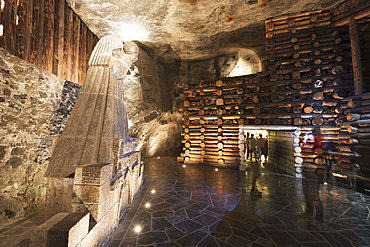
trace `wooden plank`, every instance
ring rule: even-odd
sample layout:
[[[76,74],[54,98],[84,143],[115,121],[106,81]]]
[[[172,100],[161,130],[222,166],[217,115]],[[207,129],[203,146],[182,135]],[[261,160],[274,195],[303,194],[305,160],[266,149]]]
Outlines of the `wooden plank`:
[[[4,14],[5,8],[0,8],[0,22],[2,33],[0,36],[0,47],[4,47],[4,36],[5,28],[4,30],[5,16],[5,12]]]
[[[83,85],[85,76],[87,71],[87,61],[86,56],[87,58],[86,47],[86,42],[87,28],[81,20],[80,24],[80,28],[79,45],[80,43],[79,52],[78,71],[78,83],[79,85]]]
[[[330,26],[331,22],[329,21],[325,21],[321,22],[317,22],[306,25],[304,25],[296,27],[292,27],[275,31],[266,32],[266,35],[274,35],[272,36],[283,34],[291,33],[292,31],[308,29],[308,30],[314,28],[321,28],[326,26]]]
[[[65,1],[47,0],[6,0],[4,8],[0,10],[0,22],[3,26],[3,34],[0,38],[1,46],[13,54],[21,58],[45,69],[63,78],[63,71],[69,79],[82,84],[83,78],[87,70],[87,61],[90,54],[98,39],[86,26],[74,12],[70,9]],[[67,61],[63,68],[63,60]],[[65,32],[69,35],[65,38]],[[87,37],[89,33],[90,41]],[[69,59],[64,59],[64,55]],[[67,7],[67,15],[65,11]]]
[[[361,55],[358,27],[357,20],[353,19],[352,17],[349,21],[349,27],[351,42],[352,63],[353,69],[354,81],[354,85],[355,95],[358,95],[363,93],[364,88],[362,68]]]
[[[308,12],[304,14],[299,14],[295,16],[291,15],[290,15],[283,17],[285,19],[277,20],[277,19],[281,17],[276,17],[276,20],[270,20],[266,21],[266,25],[271,23],[275,25],[290,24],[290,26],[294,26],[297,24],[294,22],[297,22],[305,20],[310,20],[314,17],[315,18],[323,17],[324,18],[331,15],[331,13],[329,12],[325,12],[321,13],[317,12],[317,13],[312,12]]]
[[[298,30],[300,27],[310,25],[314,25],[312,24],[328,21],[332,20],[329,12],[328,12],[323,16],[317,16],[319,15],[313,16],[307,16],[307,18],[303,18],[291,19],[288,22],[279,24],[277,23],[273,23],[273,25],[270,23],[266,25],[267,31],[274,31],[283,30],[291,28],[293,28],[293,30]]]
[[[17,7],[16,2],[15,0],[9,0],[5,2],[4,17],[4,45],[3,47],[11,53],[15,55],[15,50],[16,50],[15,46],[16,42],[16,27],[15,23],[16,17],[16,11]]]
[[[72,51],[73,54],[72,59],[72,69],[71,67],[72,73],[72,81],[78,84],[79,84],[79,80],[78,82],[79,76],[79,65],[78,67],[79,61],[79,49],[80,43],[79,45],[80,39],[80,25],[81,21],[77,15],[77,14],[74,13],[73,16],[73,31],[72,46],[73,44]]]
[[[64,49],[64,39],[65,17],[65,8],[66,4],[65,1],[58,1],[55,5],[55,11],[54,44],[55,42],[54,48],[54,52],[53,73],[56,75],[61,78],[63,78],[63,71]]]
[[[22,1],[24,5],[25,12],[25,16],[24,25],[25,25],[23,38],[22,41],[24,48],[24,55],[23,59],[27,61],[30,61],[30,57],[32,50],[31,51],[32,31],[32,27],[33,11],[28,11],[33,9],[33,4],[34,0],[22,0]]]
[[[317,11],[307,12],[303,13],[291,14],[286,15],[277,17],[274,17],[268,20],[267,22],[274,22],[283,20],[288,19],[298,18],[300,17],[312,15],[321,13],[323,11],[319,10]]]
[[[24,0],[20,0],[18,1],[19,5],[17,7],[17,15],[16,24],[15,29],[16,27],[15,50],[15,55],[23,59],[24,59],[24,54],[25,54],[23,42],[23,38],[25,34],[25,24],[24,26],[25,19],[25,15]]]
[[[54,24],[55,20],[54,15],[54,9],[55,11],[54,2],[56,0],[47,0],[45,1],[44,12],[44,17],[45,15],[44,24],[44,41],[43,64],[44,67],[47,71],[52,72],[53,70],[53,63],[54,41],[54,28],[55,28]]]
[[[37,15],[38,22],[34,23],[36,24],[36,29],[34,30],[36,33],[37,40],[36,41],[36,47],[37,51],[36,56],[36,65],[44,69],[45,69],[45,62],[43,56],[44,51],[45,53],[44,43],[44,39],[45,39],[44,35],[44,31],[45,9],[45,0],[37,0],[40,2],[36,6],[38,9],[38,17]]]
[[[72,40],[72,35],[73,29],[72,31],[73,23],[73,12],[71,8],[65,3],[66,4],[65,11],[65,23],[68,25],[65,25],[64,30],[64,46],[63,53],[64,51],[63,68],[63,79],[65,79],[71,81],[71,76],[72,72],[71,68],[72,62],[72,48],[71,44]]]
[[[366,1],[366,2],[350,10],[346,11],[343,13],[337,16],[333,17],[333,24],[336,26],[340,26],[345,25],[349,23],[351,18],[358,19],[360,19],[370,15],[370,2]]]
[[[31,37],[30,52],[31,50],[30,58],[30,62],[37,65],[38,41],[38,26],[40,14],[39,13],[39,8],[40,0],[33,0],[34,5],[33,6],[33,12],[32,17],[33,15],[31,27]]]
[[[301,39],[297,39],[297,41],[293,43],[291,40],[284,41],[280,42],[276,42],[275,46],[271,47],[266,47],[266,52],[272,53],[272,54],[276,53],[280,50],[286,50],[294,48],[294,44],[295,45],[299,44],[300,48],[304,46],[309,47],[307,48],[312,49],[312,44],[316,44],[314,43],[312,42],[318,42],[317,44],[320,45],[315,47],[317,50],[321,47],[326,44],[333,46],[333,43],[341,41],[349,40],[349,34],[345,33],[334,37],[329,34],[327,35],[318,36],[314,41],[312,41],[310,37],[306,37]]]

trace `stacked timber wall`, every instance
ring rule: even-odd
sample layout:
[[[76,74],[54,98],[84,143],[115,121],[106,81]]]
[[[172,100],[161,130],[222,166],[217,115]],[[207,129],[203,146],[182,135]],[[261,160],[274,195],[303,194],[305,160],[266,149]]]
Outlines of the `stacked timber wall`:
[[[301,129],[302,133],[310,132],[316,127],[320,127],[324,143],[336,141],[339,128],[338,124],[343,114],[343,109],[340,104],[343,98],[350,96],[354,94],[349,35],[348,26],[336,27],[331,25],[331,13],[318,11],[275,18],[266,21],[266,65],[267,71],[251,75],[206,82],[191,82],[184,85],[184,93],[186,97],[183,110],[184,130],[184,151],[181,155],[186,163],[204,163],[218,166],[238,168],[242,162],[238,142],[238,126],[255,125],[290,125]],[[302,164],[293,163],[296,167],[306,163],[314,162],[318,155],[307,149],[302,151]],[[276,154],[281,156],[285,153],[276,151]],[[295,169],[292,165],[288,165],[290,170]],[[276,156],[276,160],[285,159]]]
[[[297,163],[296,157],[301,157],[299,145],[299,139],[295,131],[279,131],[273,130],[268,132],[269,145],[268,146],[269,162],[275,165],[277,170],[278,170],[291,175],[296,175],[296,170],[295,166]],[[298,162],[299,164],[302,162]]]
[[[343,110],[340,103],[342,99],[354,93],[352,64],[351,63],[350,42],[348,26],[336,27],[331,26],[331,12],[315,12],[311,13],[293,15],[277,18],[266,21],[266,65],[278,87],[279,94],[285,98],[290,97],[293,102],[290,106],[295,115],[292,124],[300,127],[302,134],[310,133],[315,128],[319,127],[324,145],[333,142],[337,142],[338,124],[343,114]],[[313,152],[313,142],[309,139],[301,151],[301,163],[295,162],[294,166],[297,167],[323,164],[323,154]],[[280,170],[291,171],[293,167],[286,163],[286,168]],[[276,166],[285,166],[277,161]]]
[[[358,95],[346,98],[343,102],[343,108],[345,108],[344,112],[346,115],[340,123],[341,130],[340,128],[339,140],[336,146],[337,150],[334,154],[334,156],[337,161],[337,166],[335,172],[344,175],[350,179],[356,180],[356,182],[361,188],[358,190],[370,194],[370,165],[369,161],[370,157],[370,93],[366,93],[364,94]]]
[[[7,0],[1,4],[0,15],[0,46],[7,50],[11,53],[48,71],[66,80],[82,85],[87,69],[87,62],[93,48],[99,39],[97,38],[67,4],[64,0]]]
[[[359,32],[359,36],[360,48],[361,58],[363,66],[363,70],[364,88],[366,92],[370,91],[370,26],[368,22],[364,22],[366,23],[359,23],[359,28],[358,26]]]

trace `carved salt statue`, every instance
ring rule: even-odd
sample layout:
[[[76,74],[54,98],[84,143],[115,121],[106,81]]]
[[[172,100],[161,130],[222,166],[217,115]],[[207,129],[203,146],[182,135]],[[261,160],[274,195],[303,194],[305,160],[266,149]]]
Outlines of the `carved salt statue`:
[[[112,139],[122,139],[128,137],[128,125],[122,82],[129,68],[133,62],[137,60],[138,47],[132,42],[126,42],[125,50],[133,54],[125,54],[123,49],[125,44],[119,39],[112,36],[105,36],[98,42],[93,51],[88,63],[89,67],[83,86],[76,103],[63,132],[57,141],[48,169],[45,176],[48,177],[67,177],[74,173],[76,166],[85,164],[98,163],[109,163],[113,162],[112,151]]]
[[[49,177],[48,202],[47,208],[52,208],[52,212],[47,213],[49,217],[53,215],[55,211],[66,212],[70,211],[70,198],[72,193],[73,179],[68,180],[68,177],[73,177],[76,167],[91,164],[113,163],[117,157],[114,157],[115,140],[124,139],[128,137],[128,123],[126,109],[124,102],[123,86],[122,82],[129,68],[138,58],[138,48],[136,44],[132,42],[126,42],[124,51],[124,43],[118,38],[111,36],[105,36],[99,40],[92,53],[88,63],[89,67],[83,86],[62,135],[58,138],[45,177]],[[57,205],[49,205],[54,203]]]

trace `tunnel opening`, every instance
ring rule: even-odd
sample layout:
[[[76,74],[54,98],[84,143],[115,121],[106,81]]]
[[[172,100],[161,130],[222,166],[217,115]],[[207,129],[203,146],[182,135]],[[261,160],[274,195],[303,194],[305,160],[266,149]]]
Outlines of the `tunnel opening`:
[[[299,127],[291,126],[282,126],[262,125],[258,126],[252,125],[239,126],[239,135],[240,165],[240,170],[245,170],[248,162],[246,154],[245,138],[248,132],[250,136],[252,133],[257,140],[261,134],[263,138],[267,138],[266,147],[266,155],[257,154],[260,158],[262,167],[274,171],[291,175],[297,177],[301,177],[300,172],[303,161],[301,157],[301,150],[299,137],[301,133]]]
[[[233,77],[246,75],[255,74],[262,71],[262,64],[260,59],[257,54],[253,51],[249,49],[248,49],[243,48],[238,51],[238,60],[235,65],[235,66],[227,76],[228,77]]]

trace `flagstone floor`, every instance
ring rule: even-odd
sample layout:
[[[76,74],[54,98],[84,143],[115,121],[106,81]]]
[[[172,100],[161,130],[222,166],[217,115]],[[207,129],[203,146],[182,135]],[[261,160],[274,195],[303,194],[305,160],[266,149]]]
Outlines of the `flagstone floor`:
[[[370,246],[370,196],[342,187],[331,181],[320,188],[320,196],[324,209],[324,224],[320,226],[311,225],[312,218],[302,217],[297,214],[305,209],[305,200],[302,188],[302,179],[265,170],[257,183],[259,190],[263,192],[261,197],[251,196],[249,192],[251,185],[251,172],[249,168],[245,172],[228,169],[217,169],[213,167],[189,165],[184,166],[173,157],[161,157],[145,160],[145,183],[134,204],[130,206],[122,219],[119,227],[108,243],[107,247],[145,246],[149,247],[180,246],[209,246],[222,247],[235,246],[272,247],[327,246],[338,247],[361,246]]]

